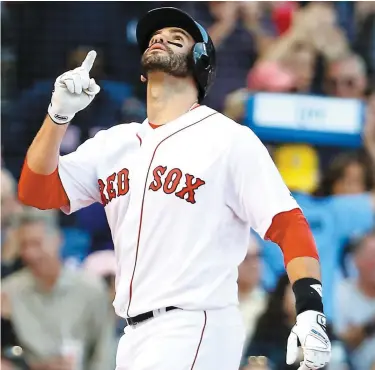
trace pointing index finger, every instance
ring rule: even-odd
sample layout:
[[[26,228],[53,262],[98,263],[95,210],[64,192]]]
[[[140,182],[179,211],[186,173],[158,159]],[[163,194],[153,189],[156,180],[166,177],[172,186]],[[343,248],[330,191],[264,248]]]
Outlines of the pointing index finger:
[[[97,54],[96,51],[92,50],[87,55],[84,61],[83,61],[81,66],[89,72],[91,69],[93,65]]]

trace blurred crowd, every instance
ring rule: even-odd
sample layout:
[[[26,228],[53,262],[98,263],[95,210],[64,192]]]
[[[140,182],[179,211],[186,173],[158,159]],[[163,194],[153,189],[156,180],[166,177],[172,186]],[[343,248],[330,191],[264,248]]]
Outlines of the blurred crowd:
[[[1,149],[1,361],[2,369],[61,370],[114,370],[116,347],[126,324],[115,315],[111,305],[114,294],[116,264],[111,236],[102,206],[97,203],[68,217],[57,211],[43,211],[23,207],[17,200],[17,182],[25,155],[46,114],[55,78],[66,70],[79,66],[88,50],[95,49],[98,54],[92,73],[102,90],[93,104],[79,114],[70,125],[62,145],[62,154],[71,152],[99,130],[124,122],[141,122],[146,118],[145,90],[140,80],[139,55],[135,39],[135,27],[139,18],[149,9],[164,6],[166,2],[2,2],[1,105],[2,134]],[[218,68],[217,80],[205,103],[242,124],[246,112],[246,102],[253,93],[270,92],[357,99],[365,105],[362,145],[357,148],[301,143],[265,142],[283,178],[304,212],[313,232],[321,260],[325,311],[329,322],[328,329],[333,345],[332,361],[327,370],[375,370],[375,2],[320,2],[272,1],[260,2],[213,1],[209,2],[167,2],[187,11],[207,28],[217,48]],[[241,370],[298,370],[298,364],[286,366],[285,359],[287,337],[295,321],[294,298],[278,247],[252,234],[247,256],[239,269],[239,301],[247,331]]]

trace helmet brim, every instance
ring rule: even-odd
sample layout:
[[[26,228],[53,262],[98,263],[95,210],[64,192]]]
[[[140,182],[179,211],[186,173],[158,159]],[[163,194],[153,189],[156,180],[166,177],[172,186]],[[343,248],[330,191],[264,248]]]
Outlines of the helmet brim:
[[[195,42],[204,42],[203,36],[199,25],[186,13],[176,8],[168,7],[154,9],[148,13],[137,23],[136,36],[141,54],[147,49],[151,38],[154,33],[159,30],[168,27],[173,27],[180,28],[187,32],[191,35]]]

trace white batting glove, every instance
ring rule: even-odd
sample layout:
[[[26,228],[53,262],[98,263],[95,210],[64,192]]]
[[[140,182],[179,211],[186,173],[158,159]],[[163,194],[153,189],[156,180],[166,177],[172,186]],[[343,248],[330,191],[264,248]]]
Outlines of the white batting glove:
[[[76,113],[82,110],[88,106],[94,98],[97,93],[99,93],[100,89],[93,78],[90,79],[89,73],[94,63],[96,56],[96,51],[90,51],[87,55],[81,66],[70,71],[66,72],[57,78],[54,85],[54,90],[52,95],[51,102],[48,108],[48,114],[55,123],[60,124],[64,124],[68,123],[72,120]]]
[[[322,313],[315,311],[305,311],[298,315],[296,324],[292,329],[291,333],[288,339],[286,363],[290,365],[294,364],[297,359],[298,353],[298,347],[297,338],[300,341],[303,351],[305,361],[301,362],[299,370],[319,369],[327,365],[330,359],[331,349],[331,344],[326,332],[326,318]]]

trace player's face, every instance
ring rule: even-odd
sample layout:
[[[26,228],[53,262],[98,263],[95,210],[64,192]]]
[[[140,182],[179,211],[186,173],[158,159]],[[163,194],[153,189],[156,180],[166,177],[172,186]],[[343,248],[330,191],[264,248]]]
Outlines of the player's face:
[[[141,61],[144,73],[147,74],[155,71],[167,73],[176,77],[185,77],[189,76],[191,72],[190,70],[189,55],[194,44],[193,38],[184,30],[177,28],[165,28],[156,32],[151,39],[149,43],[149,48],[144,53]]]

